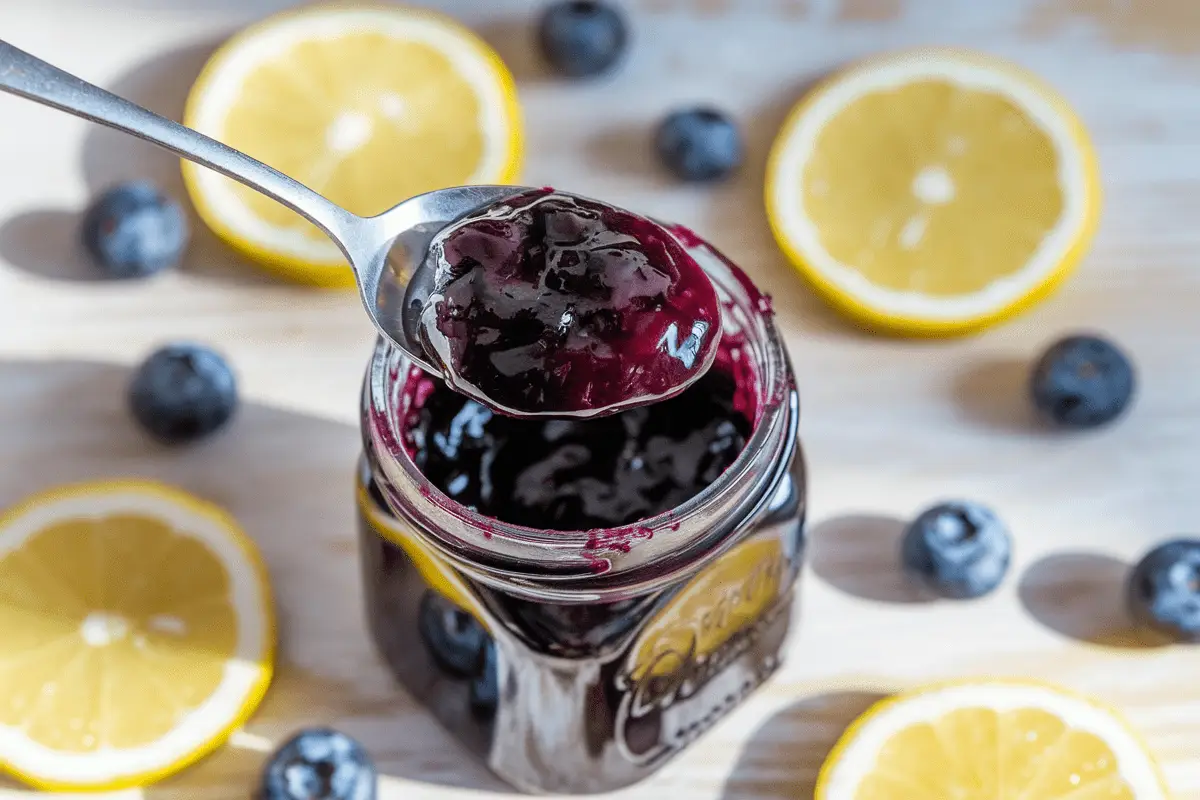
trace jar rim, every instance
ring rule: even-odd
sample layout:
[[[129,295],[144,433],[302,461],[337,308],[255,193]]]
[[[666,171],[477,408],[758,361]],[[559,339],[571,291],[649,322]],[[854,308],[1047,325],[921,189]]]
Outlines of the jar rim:
[[[688,240],[675,234],[710,276],[723,300],[723,335],[731,335],[726,324],[745,339],[745,350],[754,356],[757,404],[753,429],[740,453],[712,484],[674,508],[631,524],[612,528],[575,531],[546,530],[503,522],[455,503],[422,474],[403,445],[404,427],[403,390],[411,365],[401,352],[382,339],[378,340],[363,387],[363,435],[374,473],[385,478],[379,485],[390,506],[460,568],[487,582],[539,584],[543,590],[554,584],[612,583],[617,574],[652,568],[661,573],[721,552],[731,530],[748,526],[769,503],[778,477],[769,473],[785,470],[795,445],[799,403],[787,353],[767,302],[747,276],[711,245],[691,235]]]

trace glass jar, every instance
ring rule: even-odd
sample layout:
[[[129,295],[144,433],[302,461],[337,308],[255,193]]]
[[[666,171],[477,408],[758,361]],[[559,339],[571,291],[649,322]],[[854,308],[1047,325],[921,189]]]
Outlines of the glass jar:
[[[364,455],[358,472],[361,554],[367,616],[378,649],[400,682],[497,775],[520,790],[543,793],[588,793],[612,790],[639,781],[686,747],[778,668],[793,611],[793,593],[804,550],[805,472],[797,438],[799,403],[792,371],[765,297],[720,253],[684,228],[670,229],[711,276],[722,299],[725,364],[744,393],[743,408],[755,424],[743,451],[721,476],[697,496],[666,513],[620,528],[579,532],[544,531],[503,523],[456,504],[425,479],[402,444],[415,402],[413,367],[400,352],[382,342],[377,345],[364,382],[362,416]]]

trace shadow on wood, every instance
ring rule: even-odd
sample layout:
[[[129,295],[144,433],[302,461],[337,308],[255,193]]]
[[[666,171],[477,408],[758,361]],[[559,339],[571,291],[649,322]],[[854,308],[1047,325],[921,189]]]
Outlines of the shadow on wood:
[[[722,800],[795,800],[799,798],[812,798],[818,773],[827,756],[849,724],[885,695],[873,692],[845,691],[814,696],[787,707],[766,721],[747,742],[724,788]]]
[[[890,603],[919,603],[933,601],[936,597],[905,575],[901,565],[900,552],[901,541],[907,522],[897,518],[877,515],[859,514],[831,518],[811,527],[809,531],[809,560],[815,574],[839,590],[861,598]]]
[[[69,281],[96,281],[113,280],[91,258],[82,245],[81,236],[82,210],[37,210],[19,214],[0,223],[0,257],[13,265],[44,278]]]
[[[999,431],[1033,433],[1045,430],[1033,406],[1029,391],[1031,362],[1014,358],[987,358],[968,364],[957,380],[954,389],[961,415],[966,421]]]
[[[541,50],[537,40],[537,14],[528,12],[502,15],[478,24],[476,32],[495,50],[519,84],[518,91],[529,84],[541,81],[558,79],[541,55]],[[471,22],[460,17],[460,21]]]
[[[601,127],[587,139],[581,155],[589,166],[599,172],[626,176],[645,188],[659,190],[671,187],[676,181],[657,158],[654,143],[655,129],[654,125],[647,126],[629,123]],[[652,213],[648,208],[641,211]],[[665,220],[672,223],[677,220]]]
[[[1063,635],[1090,644],[1113,648],[1150,648],[1167,644],[1165,640],[1136,626],[1126,607],[1126,580],[1131,566],[1110,556],[1084,552],[1064,552],[1047,556],[1027,567],[1022,575],[1018,589],[1020,599],[1025,608],[1038,622]]]

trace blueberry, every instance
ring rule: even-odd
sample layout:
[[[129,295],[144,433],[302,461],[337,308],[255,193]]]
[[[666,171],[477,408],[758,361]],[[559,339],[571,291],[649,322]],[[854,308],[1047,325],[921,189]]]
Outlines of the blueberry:
[[[991,510],[978,504],[969,502],[947,502],[932,507],[920,514],[906,529],[902,543],[902,561],[906,570],[942,596],[959,599],[979,597],[992,591],[1001,583],[1010,562],[1011,542],[1007,529]]]
[[[494,641],[489,639],[485,647],[482,664],[478,675],[472,680],[469,690],[469,701],[471,708],[476,715],[482,717],[487,717],[494,713],[497,707],[499,699],[499,691],[496,647]]]
[[[377,773],[373,763],[361,744],[343,733],[328,728],[312,728],[299,732],[281,746],[268,761],[262,777],[260,800],[373,800],[376,796]]]
[[[175,343],[155,351],[136,370],[129,388],[129,401],[132,414],[144,429],[157,439],[168,444],[181,444],[201,439],[214,433],[228,422],[235,412],[238,400],[235,376],[223,357],[205,346],[187,343]]]
[[[1114,344],[1096,336],[1076,335],[1062,339],[1050,347],[1040,358],[1034,368],[1031,380],[1031,391],[1034,405],[1049,421],[1064,427],[1081,429],[1097,427],[1111,422],[1123,413],[1129,405],[1135,389],[1134,371],[1128,359]]]
[[[743,144],[739,129],[729,117],[714,108],[699,107],[672,112],[662,121],[656,133],[655,145],[660,159],[677,177],[687,181],[713,181],[727,176],[739,166],[743,157]]]
[[[420,635],[431,655],[440,668],[456,677],[469,678],[477,675],[489,640],[488,634],[474,617],[436,592],[431,590],[425,592],[418,609],[418,627]]]
[[[1133,616],[1142,625],[1181,641],[1200,642],[1200,539],[1177,539],[1157,546],[1144,556],[1131,572],[1128,584],[1128,601]]]
[[[568,0],[551,4],[544,12],[540,21],[538,36],[544,56],[553,67],[565,75],[578,78],[598,75],[614,67],[627,50],[628,31],[625,19],[614,5],[596,0]]]
[[[85,213],[82,224],[82,237],[85,248],[113,277],[124,278],[146,277],[179,263],[189,239],[188,223],[180,205],[147,182],[131,182],[118,185],[99,195]]]

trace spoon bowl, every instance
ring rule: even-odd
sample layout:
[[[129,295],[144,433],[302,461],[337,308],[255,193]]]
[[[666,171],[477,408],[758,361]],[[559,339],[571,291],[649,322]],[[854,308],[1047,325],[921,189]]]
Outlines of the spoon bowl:
[[[426,358],[419,332],[422,311],[434,289],[436,266],[428,262],[430,243],[450,223],[471,212],[527,190],[518,186],[491,186],[481,185],[448,188],[429,192],[409,199],[369,221],[377,220],[382,234],[387,240],[376,253],[363,253],[361,264],[351,256],[364,303],[375,325],[385,337],[428,372],[440,373]]]

